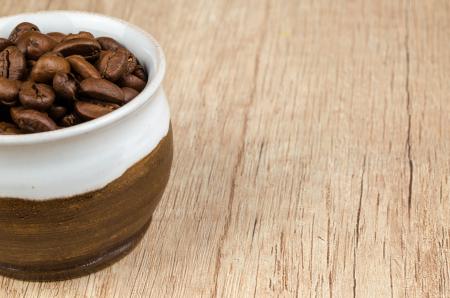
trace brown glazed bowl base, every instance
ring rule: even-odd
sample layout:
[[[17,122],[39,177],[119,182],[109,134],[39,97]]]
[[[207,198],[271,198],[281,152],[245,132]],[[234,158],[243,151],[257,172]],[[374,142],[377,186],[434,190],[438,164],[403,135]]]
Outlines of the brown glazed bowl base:
[[[61,281],[75,278],[90,274],[101,270],[113,264],[126,256],[139,244],[146,232],[150,224],[150,220],[140,231],[122,243],[120,243],[114,248],[101,252],[96,256],[89,259],[85,259],[83,263],[74,263],[71,268],[67,263],[65,268],[46,268],[45,266],[37,267],[17,267],[13,265],[0,264],[0,275],[16,279],[28,281],[40,281],[44,282],[57,281]]]
[[[0,274],[16,279],[38,281],[53,281],[74,278],[100,270],[122,258],[136,246],[144,235],[150,223],[153,212],[161,198],[169,178],[173,154],[172,128],[151,153],[128,169],[123,175],[100,190],[68,198],[55,199],[44,201],[35,201],[10,198],[0,198]]]

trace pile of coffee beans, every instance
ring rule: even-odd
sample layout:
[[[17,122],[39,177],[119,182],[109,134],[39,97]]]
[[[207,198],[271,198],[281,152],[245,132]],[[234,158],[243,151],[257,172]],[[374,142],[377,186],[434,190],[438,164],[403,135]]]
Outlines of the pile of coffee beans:
[[[8,38],[0,38],[0,134],[22,134],[49,131],[71,126],[100,117],[116,109],[130,101],[145,87],[148,78],[145,70],[139,63],[135,56],[120,43],[109,37],[95,37],[89,32],[83,31],[71,34],[65,34],[58,32],[42,33],[36,25],[24,21],[15,27]]]

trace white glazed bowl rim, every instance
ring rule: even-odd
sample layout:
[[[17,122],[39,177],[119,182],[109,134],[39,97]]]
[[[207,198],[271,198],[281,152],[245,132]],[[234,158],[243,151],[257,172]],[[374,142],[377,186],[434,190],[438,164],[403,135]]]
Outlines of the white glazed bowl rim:
[[[8,16],[0,17],[0,22],[12,17],[26,17],[38,14],[57,14],[82,15],[96,18],[100,17],[113,22],[118,22],[129,27],[132,30],[136,31],[146,37],[150,43],[154,45],[157,55],[155,63],[157,67],[156,71],[150,82],[146,86],[133,100],[116,110],[106,115],[96,119],[80,124],[74,126],[52,131],[31,134],[17,135],[0,135],[0,146],[5,145],[23,145],[49,142],[73,137],[93,131],[101,128],[118,121],[142,106],[145,102],[149,101],[158,89],[161,84],[165,74],[166,66],[165,57],[161,47],[152,35],[137,26],[118,18],[96,13],[67,10],[53,10],[49,11],[41,11],[30,13],[17,14]]]

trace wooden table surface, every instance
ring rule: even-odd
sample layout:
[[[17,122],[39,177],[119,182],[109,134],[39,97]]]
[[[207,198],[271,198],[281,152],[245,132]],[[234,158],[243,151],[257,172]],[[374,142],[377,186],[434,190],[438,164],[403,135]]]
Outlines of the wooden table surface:
[[[1,0],[0,15],[51,9],[68,9],[94,11],[119,17],[145,28],[159,40],[166,53],[168,65],[165,87],[170,100],[176,149],[171,180],[149,230],[143,241],[133,253],[112,267],[84,278],[58,283],[29,283],[0,278],[0,297],[173,297],[448,297],[450,293],[450,180],[450,136],[450,4],[447,0],[414,1],[239,0],[195,1],[97,0],[58,1]]]

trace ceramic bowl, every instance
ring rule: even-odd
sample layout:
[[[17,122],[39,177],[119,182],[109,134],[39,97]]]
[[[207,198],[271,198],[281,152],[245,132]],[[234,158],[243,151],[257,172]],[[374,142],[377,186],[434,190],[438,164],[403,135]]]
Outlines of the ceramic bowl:
[[[25,21],[35,23],[44,32],[58,31],[66,33],[90,30],[95,36],[111,36],[130,49],[149,72],[150,79],[143,91],[129,103],[104,117],[72,127],[50,132],[26,135],[0,136],[0,274],[25,280],[56,280],[72,278],[101,269],[127,254],[141,239],[150,223],[152,214],[160,199],[168,181],[172,159],[172,137],[169,107],[161,84],[165,73],[165,60],[161,48],[151,36],[142,30],[121,20],[97,14],[67,11],[51,11],[28,14],[22,14],[0,18],[0,36],[7,36],[16,24]]]

